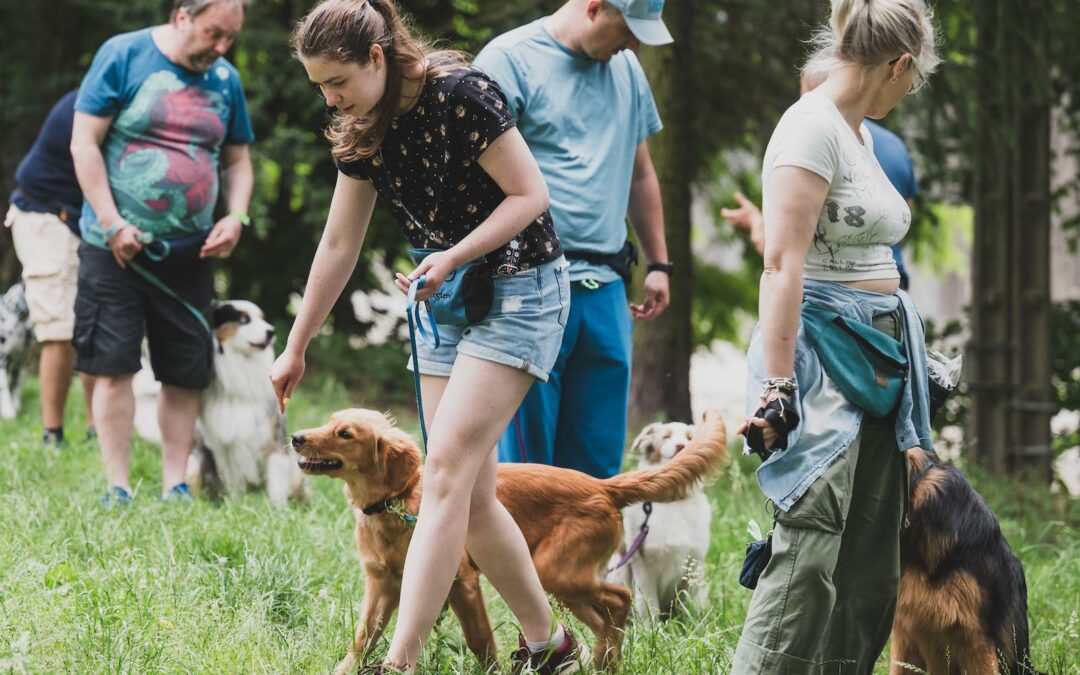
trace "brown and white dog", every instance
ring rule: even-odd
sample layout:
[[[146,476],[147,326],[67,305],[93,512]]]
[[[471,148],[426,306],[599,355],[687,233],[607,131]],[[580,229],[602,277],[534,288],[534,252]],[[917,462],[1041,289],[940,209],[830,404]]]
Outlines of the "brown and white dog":
[[[913,448],[906,452],[913,481],[908,525],[901,531],[901,576],[897,608],[893,626],[890,675],[909,674],[912,666],[935,675],[948,673],[1030,675],[1037,673],[1030,662],[1026,583],[1023,567],[1010,548],[992,511],[957,468],[940,463],[935,453]]]
[[[700,607],[705,584],[695,582],[695,576],[701,574],[710,543],[711,508],[701,485],[688,491],[685,497],[677,501],[653,504],[648,519],[648,532],[638,549],[625,566],[612,574],[611,580],[623,582],[633,590],[635,612],[640,616],[668,617],[673,610],[681,592],[685,592]],[[632,444],[632,451],[640,453],[639,471],[660,467],[671,461],[691,443],[695,432],[694,426],[677,422],[648,424]],[[624,513],[625,540],[619,554],[630,551],[648,516],[640,506],[627,507]]]
[[[630,592],[624,586],[604,581],[602,575],[623,534],[621,508],[644,501],[662,502],[680,499],[715,474],[728,459],[725,424],[715,412],[709,412],[691,444],[665,465],[601,480],[576,471],[534,464],[500,464],[496,494],[523,531],[544,589],[556,597],[596,635],[595,663],[610,668],[619,662],[623,633],[630,610]],[[300,456],[299,466],[307,473],[337,477],[345,482],[345,495],[356,516],[355,536],[365,574],[364,607],[348,656],[338,665],[337,674],[356,669],[358,655],[365,655],[378,638],[398,605],[405,557],[413,530],[394,512],[400,503],[408,513],[417,514],[422,492],[422,456],[414,440],[378,411],[354,409],[335,412],[324,426],[294,433],[293,446]],[[449,605],[460,621],[468,648],[484,663],[495,660],[496,646],[480,589],[479,572],[467,555],[463,555],[449,597]]]

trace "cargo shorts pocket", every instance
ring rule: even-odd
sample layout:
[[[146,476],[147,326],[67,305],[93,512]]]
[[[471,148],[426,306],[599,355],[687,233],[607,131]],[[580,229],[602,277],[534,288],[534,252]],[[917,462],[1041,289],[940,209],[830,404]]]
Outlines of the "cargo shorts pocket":
[[[74,325],[72,343],[77,353],[81,358],[88,359],[94,357],[94,347],[93,343],[99,316],[100,308],[97,304],[80,297],[76,300]]]

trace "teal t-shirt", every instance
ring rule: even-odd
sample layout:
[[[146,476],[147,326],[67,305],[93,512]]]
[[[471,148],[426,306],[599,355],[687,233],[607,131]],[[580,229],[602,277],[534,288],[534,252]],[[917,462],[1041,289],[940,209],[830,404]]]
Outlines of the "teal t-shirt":
[[[219,155],[222,144],[248,144],[255,139],[238,71],[223,58],[218,58],[206,72],[191,72],[169,61],[152,40],[152,27],[112,37],[99,50],[82,82],[75,105],[75,111],[114,119],[101,147],[113,197],[122,216],[140,229],[170,239],[210,229],[219,189]],[[106,247],[101,225],[89,202],[84,202],[80,225],[85,242],[100,247]]]
[[[598,62],[559,43],[543,26],[543,18],[495,38],[476,56],[475,65],[496,80],[506,96],[515,121],[545,177],[550,195],[550,208],[557,233],[566,251],[616,253],[622,246],[627,236],[626,221],[635,153],[639,144],[663,127],[647,79],[633,51],[619,51],[608,63]],[[590,278],[607,283],[619,278],[609,267],[592,265],[582,260],[573,260],[570,269],[571,280]]]

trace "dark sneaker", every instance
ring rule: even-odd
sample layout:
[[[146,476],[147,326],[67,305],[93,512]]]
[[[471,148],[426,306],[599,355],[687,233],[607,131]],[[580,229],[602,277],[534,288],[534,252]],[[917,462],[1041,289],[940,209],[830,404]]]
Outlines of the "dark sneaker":
[[[182,482],[172,487],[169,491],[160,496],[159,501],[164,502],[193,502],[193,497],[186,482]]]
[[[123,488],[118,486],[111,486],[101,501],[102,506],[106,508],[120,507],[129,505],[133,498],[130,492]]]
[[[67,446],[67,444],[62,431],[49,429],[43,433],[43,444],[46,448],[51,447],[62,448]]]
[[[569,630],[564,627],[565,637],[561,645],[537,652],[530,652],[523,636],[519,636],[519,649],[513,653],[511,658],[512,666],[511,672],[515,675],[533,674],[540,675],[567,675],[580,672],[582,668],[582,647],[573,637]]]

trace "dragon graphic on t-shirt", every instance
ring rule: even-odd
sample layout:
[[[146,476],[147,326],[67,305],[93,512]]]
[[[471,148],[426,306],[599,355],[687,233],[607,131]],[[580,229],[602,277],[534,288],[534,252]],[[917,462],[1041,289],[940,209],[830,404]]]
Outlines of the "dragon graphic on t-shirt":
[[[129,106],[119,113],[106,140],[106,159],[110,184],[117,205],[123,217],[145,231],[160,235],[173,236],[209,229],[212,225],[212,213],[219,189],[218,168],[219,149],[227,133],[222,119],[227,116],[227,106],[220,93],[184,83],[173,72],[162,70],[151,74],[142,84]]]

